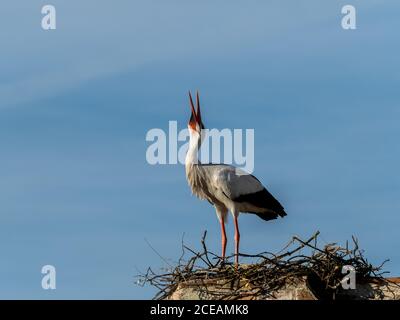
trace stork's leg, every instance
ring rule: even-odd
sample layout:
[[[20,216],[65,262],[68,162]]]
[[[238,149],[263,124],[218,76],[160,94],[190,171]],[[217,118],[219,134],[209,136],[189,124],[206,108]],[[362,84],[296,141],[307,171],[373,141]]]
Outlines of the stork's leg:
[[[225,258],[225,254],[226,250],[227,240],[225,228],[225,223],[224,219],[226,219],[222,216],[220,220],[221,226],[221,238],[222,256],[222,260],[226,259]]]
[[[238,265],[238,261],[239,249],[240,236],[238,224],[238,218],[236,214],[234,218],[235,236],[235,264]]]

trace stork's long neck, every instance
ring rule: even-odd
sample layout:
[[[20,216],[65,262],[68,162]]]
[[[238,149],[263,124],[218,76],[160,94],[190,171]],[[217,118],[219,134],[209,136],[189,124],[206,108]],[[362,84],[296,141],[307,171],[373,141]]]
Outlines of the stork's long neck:
[[[198,159],[198,152],[201,144],[201,140],[200,135],[196,132],[189,129],[190,133],[190,137],[189,146],[186,156],[185,162],[186,176],[188,183],[191,188],[193,194],[194,194],[202,199],[205,197],[203,190],[204,188],[204,178],[200,161]]]
[[[198,166],[194,166],[201,163],[198,159],[198,154],[201,143],[201,141],[200,134],[190,128],[189,127],[190,138],[189,143],[189,147],[186,155],[185,162],[186,171],[186,175],[189,176],[190,173],[194,174]]]
[[[196,133],[192,133],[191,131],[190,135],[189,146],[186,156],[185,163],[186,167],[195,165],[200,163],[198,159],[198,152],[200,145],[200,136]]]

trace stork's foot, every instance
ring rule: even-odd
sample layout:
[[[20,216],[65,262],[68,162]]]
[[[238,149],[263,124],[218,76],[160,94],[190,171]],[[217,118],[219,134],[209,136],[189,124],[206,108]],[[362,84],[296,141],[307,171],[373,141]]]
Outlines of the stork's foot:
[[[220,268],[224,268],[226,264],[226,262],[225,258],[221,258],[219,261],[218,265]]]
[[[239,265],[239,261],[238,254],[235,254],[235,262],[234,263],[235,269],[238,269]]]

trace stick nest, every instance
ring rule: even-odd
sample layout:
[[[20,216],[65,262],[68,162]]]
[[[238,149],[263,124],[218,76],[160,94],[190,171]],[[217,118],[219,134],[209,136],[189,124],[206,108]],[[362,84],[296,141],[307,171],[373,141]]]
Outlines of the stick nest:
[[[336,294],[340,288],[345,275],[342,271],[342,266],[352,266],[356,272],[357,282],[371,280],[384,280],[383,276],[382,267],[386,260],[379,266],[372,266],[364,256],[364,251],[360,249],[356,238],[352,237],[352,244],[350,248],[348,241],[344,248],[334,243],[321,247],[318,243],[319,232],[317,232],[307,240],[303,240],[296,236],[278,253],[263,252],[255,255],[239,254],[241,263],[250,262],[236,266],[229,262],[233,256],[227,258],[223,263],[220,257],[206,249],[206,231],[201,239],[202,249],[198,252],[188,247],[182,242],[182,254],[176,266],[170,266],[165,270],[158,273],[149,268],[146,272],[138,276],[140,285],[150,284],[159,290],[153,299],[168,299],[177,289],[179,285],[185,284],[194,287],[206,297],[213,299],[241,299],[252,297],[259,299],[273,298],[276,291],[299,278],[306,277],[307,281],[313,280],[314,287],[318,287],[320,298],[334,299]]]

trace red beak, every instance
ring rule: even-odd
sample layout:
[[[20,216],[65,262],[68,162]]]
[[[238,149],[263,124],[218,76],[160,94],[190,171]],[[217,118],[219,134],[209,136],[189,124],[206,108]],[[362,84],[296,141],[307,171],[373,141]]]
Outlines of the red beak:
[[[189,122],[190,123],[195,121],[200,127],[202,127],[201,114],[200,107],[199,94],[197,91],[196,98],[197,112],[196,112],[193,101],[192,96],[190,90],[189,92],[189,98],[192,115]]]

